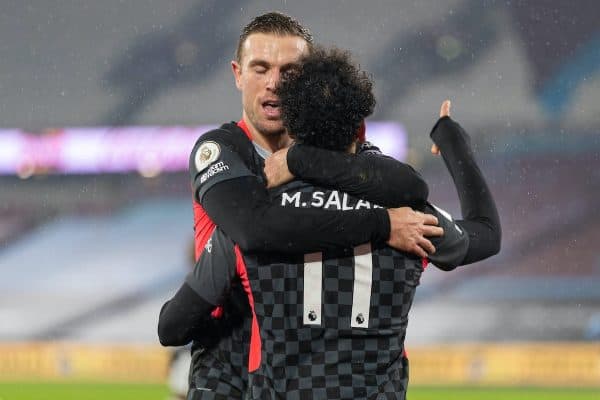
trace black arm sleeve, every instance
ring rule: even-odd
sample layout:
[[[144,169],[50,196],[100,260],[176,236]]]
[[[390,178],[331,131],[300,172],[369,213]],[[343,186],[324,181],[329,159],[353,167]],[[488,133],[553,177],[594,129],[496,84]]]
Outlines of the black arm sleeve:
[[[236,135],[232,127],[209,132],[200,138],[193,149],[190,159],[191,180],[195,198],[202,206],[211,219],[246,252],[259,251],[284,252],[301,253],[353,246],[367,242],[381,242],[389,239],[390,229],[389,217],[385,209],[376,209],[345,211],[330,211],[318,209],[292,209],[284,208],[273,202],[264,184],[262,178],[252,172],[251,160],[254,149],[243,133]]]
[[[163,305],[159,318],[158,333],[161,344],[168,346],[176,346],[186,344],[193,340],[204,347],[211,347],[234,326],[239,323],[249,307],[247,298],[236,275],[236,260],[234,244],[220,229],[216,228],[191,272],[187,276],[185,281],[173,298]],[[221,306],[222,314],[221,318],[214,318],[209,314],[217,305]]]
[[[234,328],[239,327],[250,310],[246,295],[239,280],[234,279],[230,291],[226,293],[224,303],[220,305],[222,312],[221,318],[212,318],[211,313],[216,306],[208,302],[193,289],[187,282],[182,285],[172,299],[166,302],[161,308],[159,317],[158,330],[159,341],[164,346],[181,346],[193,341],[198,345],[207,348],[215,346],[221,338],[228,336]]]
[[[441,151],[442,156],[456,186],[460,202],[463,219],[455,222],[469,235],[469,246],[461,265],[472,263],[489,257],[496,254],[500,251],[501,239],[501,230],[500,221],[495,203],[484,177],[475,160],[470,144],[469,136],[459,124],[447,117],[443,117],[438,120],[431,133],[431,138]],[[434,239],[432,244],[436,245]]]
[[[466,233],[452,218],[448,213],[439,208],[427,203],[422,209],[423,212],[436,216],[438,220],[438,225],[445,231],[442,237],[429,238],[434,245],[436,249],[434,254],[429,255],[428,260],[437,267],[443,270],[448,271],[455,269],[457,266],[462,265],[464,259],[469,249],[469,237]]]
[[[387,156],[382,155],[377,147],[371,146],[371,150],[365,151],[358,154],[351,154],[321,149],[300,144],[291,147],[287,154],[288,167],[294,176],[319,186],[336,189],[385,207],[413,206],[422,205],[428,198],[428,186],[421,176],[410,166]]]
[[[255,177],[251,176],[221,182],[207,191],[202,200],[202,205],[214,222],[234,241],[245,251],[261,251],[295,253],[303,253],[349,247],[368,242],[384,242],[390,237],[390,223],[386,209],[377,209],[345,211],[334,211],[311,208],[285,208],[273,203],[263,183]]]
[[[209,315],[209,312],[213,309],[215,305],[209,303],[200,296],[185,282],[179,289],[173,298],[165,303],[161,309],[159,317],[158,330],[159,341],[164,346],[179,346],[187,344],[196,338],[205,338],[208,342],[212,339],[219,340],[210,332],[214,332],[214,327]],[[209,343],[203,343],[208,348]]]

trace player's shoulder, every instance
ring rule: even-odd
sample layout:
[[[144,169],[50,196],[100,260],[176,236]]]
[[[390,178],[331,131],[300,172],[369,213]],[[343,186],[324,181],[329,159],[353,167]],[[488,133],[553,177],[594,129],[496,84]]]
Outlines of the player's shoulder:
[[[379,147],[378,147],[371,142],[367,141],[366,141],[358,143],[358,147],[356,153],[359,154],[380,154],[382,153]]]
[[[381,149],[370,141],[365,141],[358,144],[357,150],[356,152],[357,156],[362,157],[371,157],[375,156],[376,157],[389,159],[394,160],[393,158],[383,153]]]
[[[190,167],[196,166],[197,171],[201,171],[206,167],[217,161],[223,161],[234,162],[235,159],[239,159],[246,164],[251,165],[255,149],[245,132],[234,122],[230,122],[222,125],[218,128],[207,131],[198,138],[190,154]]]
[[[235,122],[223,123],[220,127],[208,131],[202,134],[197,140],[194,149],[200,147],[204,142],[211,141],[221,145],[238,147],[252,145],[242,128],[238,126]]]
[[[191,152],[189,160],[189,170],[196,200],[201,201],[204,194],[217,183],[241,177],[256,175],[262,169],[257,161],[256,150],[246,134],[236,123],[232,122],[207,132],[199,138]]]

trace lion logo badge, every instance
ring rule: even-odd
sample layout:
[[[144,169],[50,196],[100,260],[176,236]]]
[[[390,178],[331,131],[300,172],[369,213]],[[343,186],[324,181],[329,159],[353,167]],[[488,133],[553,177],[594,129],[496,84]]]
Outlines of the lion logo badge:
[[[208,166],[219,158],[220,154],[220,146],[216,142],[212,141],[206,141],[200,145],[196,152],[195,157],[195,163],[197,171],[200,172],[207,168]]]

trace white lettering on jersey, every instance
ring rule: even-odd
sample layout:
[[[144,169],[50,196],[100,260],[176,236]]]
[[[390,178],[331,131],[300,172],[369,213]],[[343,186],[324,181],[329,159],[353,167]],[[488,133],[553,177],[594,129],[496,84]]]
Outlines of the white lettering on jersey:
[[[339,196],[339,193],[336,191],[332,191],[324,206],[325,209],[332,208],[340,210],[341,208],[341,204]]]
[[[316,191],[311,193],[306,192],[282,193],[281,198],[281,206],[293,206],[298,208],[302,207],[330,209],[347,211],[352,210],[365,209],[382,208],[381,206],[373,204],[365,200],[355,200],[349,195],[343,192],[333,191],[330,192]]]
[[[215,175],[221,173],[230,169],[228,165],[221,161],[211,166],[210,167],[201,177],[200,182],[202,184],[207,180]]]
[[[301,194],[302,193],[298,192],[295,193],[291,196],[284,192],[282,196],[282,206],[286,206],[286,204],[292,204],[296,207],[300,207],[300,198]]]
[[[360,199],[359,199],[355,206],[356,211],[357,210],[362,208],[369,209],[371,208],[371,204],[367,201]]]
[[[319,208],[323,206],[324,202],[324,198],[325,192],[315,191],[312,195],[312,199],[311,206],[317,208]]]
[[[351,210],[353,210],[353,207],[348,204],[349,199],[347,194],[345,193],[343,193],[342,200],[342,210],[346,211]]]

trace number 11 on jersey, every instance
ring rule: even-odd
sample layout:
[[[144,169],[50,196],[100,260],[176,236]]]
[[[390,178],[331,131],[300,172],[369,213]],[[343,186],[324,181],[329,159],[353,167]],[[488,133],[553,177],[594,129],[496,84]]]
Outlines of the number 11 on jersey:
[[[365,244],[354,248],[354,274],[351,325],[352,328],[362,328],[364,329],[369,327],[369,315],[372,285],[373,266],[371,248],[371,244]],[[303,304],[303,321],[304,325],[310,325],[321,326],[322,320],[322,301],[323,267],[322,253],[318,252],[304,255]]]

